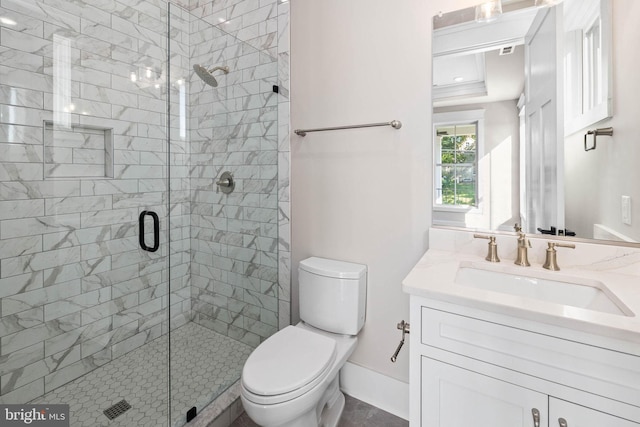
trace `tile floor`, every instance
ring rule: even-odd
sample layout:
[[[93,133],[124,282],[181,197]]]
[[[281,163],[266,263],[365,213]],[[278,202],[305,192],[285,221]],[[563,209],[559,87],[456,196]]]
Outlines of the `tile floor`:
[[[345,407],[341,418],[337,427],[408,427],[410,422],[347,395],[346,397]],[[232,423],[230,427],[259,427],[244,413]]]
[[[70,404],[71,427],[155,427],[166,425],[168,408],[167,401],[167,334],[129,353],[33,401],[32,403]],[[199,411],[228,387],[239,379],[242,367],[253,348],[193,323],[189,323],[171,332],[171,347],[172,427],[184,425],[186,411],[194,405]],[[124,399],[133,407],[112,421],[103,414],[103,410]]]

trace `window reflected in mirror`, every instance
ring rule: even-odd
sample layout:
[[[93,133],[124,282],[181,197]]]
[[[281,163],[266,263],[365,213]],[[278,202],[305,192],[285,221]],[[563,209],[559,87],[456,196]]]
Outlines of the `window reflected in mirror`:
[[[477,122],[458,124],[447,124],[436,126],[436,171],[435,184],[436,204],[444,206],[477,206]]]

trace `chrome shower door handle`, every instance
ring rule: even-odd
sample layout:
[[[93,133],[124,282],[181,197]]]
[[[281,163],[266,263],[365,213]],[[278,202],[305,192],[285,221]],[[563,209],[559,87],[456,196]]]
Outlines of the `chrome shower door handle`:
[[[540,427],[540,413],[538,409],[533,407],[531,411],[532,413],[534,423],[533,426],[536,427]]]

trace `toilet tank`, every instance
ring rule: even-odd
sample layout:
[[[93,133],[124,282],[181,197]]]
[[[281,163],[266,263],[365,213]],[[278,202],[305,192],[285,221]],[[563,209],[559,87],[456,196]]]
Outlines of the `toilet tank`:
[[[301,320],[310,325],[323,330],[334,333],[352,335],[357,335],[363,326],[365,322],[367,269],[366,265],[315,257],[311,257],[300,262],[299,267],[299,304]]]

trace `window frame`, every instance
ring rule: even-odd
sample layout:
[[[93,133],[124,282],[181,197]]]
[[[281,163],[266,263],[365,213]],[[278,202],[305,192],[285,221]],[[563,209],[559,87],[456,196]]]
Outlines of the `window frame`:
[[[611,4],[610,0],[590,0],[580,5],[580,11],[576,13],[575,2],[566,10],[565,25],[564,82],[564,107],[565,137],[612,116],[612,46]],[[594,55],[593,49],[589,49],[590,41],[589,34],[595,27],[599,27],[599,55]],[[572,16],[571,20],[567,21],[567,16]]]
[[[433,159],[432,164],[433,169],[432,202],[432,208],[435,211],[448,212],[465,212],[477,214],[481,214],[483,210],[483,194],[481,180],[484,170],[481,160],[484,154],[484,123],[485,109],[478,109],[476,110],[468,110],[438,113],[433,113],[432,146]],[[442,159],[438,156],[440,143],[437,133],[437,127],[447,126],[468,125],[475,123],[477,128],[476,154],[475,158],[476,178],[475,182],[476,190],[476,205],[450,205],[437,203],[437,191],[436,184],[438,181],[437,177],[438,165],[442,165],[440,161]]]

